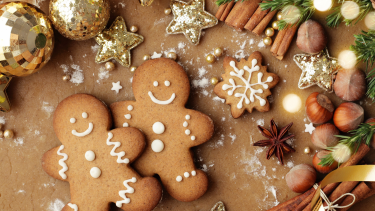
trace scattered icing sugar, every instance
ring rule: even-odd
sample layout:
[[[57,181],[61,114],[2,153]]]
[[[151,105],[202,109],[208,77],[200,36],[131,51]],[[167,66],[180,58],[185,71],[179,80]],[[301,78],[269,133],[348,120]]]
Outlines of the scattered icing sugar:
[[[106,70],[105,67],[101,67],[100,69],[99,67],[99,71],[98,75],[99,79],[97,81],[98,84],[100,84],[100,81],[104,79],[108,79],[110,75],[109,73],[110,72]]]
[[[26,191],[24,190],[20,190],[16,193],[26,193]]]
[[[100,45],[96,44],[93,46],[91,46],[91,48],[93,52],[94,53],[95,53],[100,49]]]
[[[60,199],[54,199],[56,200],[52,201],[47,209],[47,211],[61,211],[65,205]]]
[[[5,124],[6,122],[5,117],[3,116],[1,117],[0,118],[0,124]]]
[[[75,64],[73,64],[72,63],[71,68],[74,69],[73,74],[72,72],[70,82],[77,84],[83,83],[84,79],[83,70],[80,68],[81,67]]]
[[[52,106],[47,102],[44,102],[43,100],[42,110],[43,110],[48,113],[52,113],[54,111],[54,107]]]
[[[201,168],[200,169],[205,172],[208,172],[208,169],[206,164],[203,164]]]
[[[160,53],[154,52],[152,56],[151,54],[151,59],[154,59],[161,58],[163,54],[162,52]]]
[[[252,37],[249,42],[250,45],[254,44],[254,39]]]
[[[201,93],[206,96],[210,95],[208,94],[210,93],[206,90],[203,90]]]
[[[221,134],[218,140],[214,142],[212,142],[208,145],[213,148],[218,148],[222,146],[224,146],[224,141],[225,137],[224,134]]]
[[[170,20],[170,18],[171,17],[167,16],[163,18],[162,18],[159,20],[154,22],[154,26],[158,25],[162,23],[164,23]],[[167,37],[167,34],[166,35]]]
[[[224,117],[222,117],[221,121],[225,121],[227,119]]]
[[[23,145],[24,143],[24,138],[20,137],[16,137],[18,138],[14,139],[14,142],[16,146]]]
[[[258,44],[258,47],[261,48],[265,47],[265,45],[262,39]]]
[[[293,168],[294,167],[294,163],[290,161],[286,163],[288,164],[286,166],[289,168]]]
[[[285,65],[285,67],[286,69],[288,65]]]
[[[181,49],[185,48],[186,44],[184,42],[180,42],[179,44],[178,42],[178,48]]]
[[[117,3],[120,4],[118,5],[122,7],[120,8],[125,8],[126,4],[122,2]]]
[[[40,131],[36,130],[34,131],[35,135],[40,135]]]
[[[258,119],[256,122],[257,125],[264,126],[264,119]]]
[[[231,144],[233,144],[236,139],[236,135],[235,134],[231,134],[230,132],[229,136],[231,139]]]
[[[274,186],[270,186],[269,189],[274,197],[276,201],[274,202],[274,206],[276,206],[280,203],[277,199],[276,191],[276,187]]]
[[[196,88],[205,88],[209,86],[209,80],[206,78],[202,78],[204,79],[192,80],[193,87]]]
[[[69,67],[65,64],[61,64],[60,67],[61,68],[62,68],[64,73],[67,73],[69,71]]]
[[[133,79],[133,77],[130,78],[130,83],[132,83]]]
[[[198,67],[198,73],[200,78],[204,76],[207,72],[207,71],[204,67],[200,67],[199,69]]]
[[[225,103],[225,99],[223,99],[217,96],[213,97],[214,102],[215,101],[220,101],[218,102],[222,101],[220,102]]]

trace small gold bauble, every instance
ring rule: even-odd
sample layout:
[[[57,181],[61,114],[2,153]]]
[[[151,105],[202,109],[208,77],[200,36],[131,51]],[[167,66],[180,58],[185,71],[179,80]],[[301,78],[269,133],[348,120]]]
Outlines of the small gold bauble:
[[[138,31],[138,27],[133,25],[133,26],[130,27],[130,31],[134,33]]]
[[[130,69],[131,72],[135,72],[137,68],[136,66],[132,66]]]
[[[274,34],[274,29],[270,27],[265,30],[265,35],[268,37],[272,37]]]
[[[311,151],[309,147],[305,147],[304,149],[304,153],[307,154],[309,154]]]
[[[277,13],[277,20],[282,20],[282,12],[281,11]]]
[[[149,54],[145,54],[143,57],[143,60],[146,61],[151,59],[150,55]]]
[[[272,21],[272,27],[274,30],[278,30],[279,29],[278,24],[279,22],[278,21],[274,21],[273,23]]]
[[[171,14],[171,9],[170,8],[166,8],[164,11],[165,14],[167,15]]]
[[[112,62],[109,61],[105,63],[105,68],[107,71],[111,71],[115,69],[115,64]]]
[[[213,63],[215,60],[215,59],[214,55],[210,54],[209,53],[206,57],[206,61],[209,63]]]
[[[5,130],[4,133],[4,137],[8,139],[10,139],[14,137],[14,132],[11,130]]]
[[[212,78],[211,79],[211,83],[212,85],[216,85],[218,82],[219,81],[218,78],[214,77]]]
[[[214,55],[217,57],[219,57],[223,54],[223,50],[222,49],[218,47],[218,49],[217,47],[214,51]]]
[[[70,75],[64,75],[62,78],[63,81],[69,81],[71,79]]]
[[[272,43],[272,39],[269,37],[267,37],[263,39],[263,43],[268,46],[270,46]]]
[[[3,138],[4,136],[4,132],[0,130],[0,138]]]
[[[174,60],[178,59],[177,58],[177,54],[174,52],[170,52],[167,54],[167,58]]]

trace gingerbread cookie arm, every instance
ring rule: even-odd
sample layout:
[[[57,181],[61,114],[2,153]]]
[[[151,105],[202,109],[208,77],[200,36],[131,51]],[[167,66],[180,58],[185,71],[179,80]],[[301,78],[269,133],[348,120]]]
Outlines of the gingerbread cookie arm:
[[[109,154],[115,158],[117,163],[132,163],[135,159],[139,157],[145,148],[146,143],[144,135],[136,128],[129,127],[127,128],[117,128],[109,132],[108,133],[108,137],[106,141],[107,146]]]
[[[63,144],[61,146],[53,148],[45,153],[42,158],[42,166],[45,172],[51,176],[57,179],[64,181],[69,181],[68,170],[69,170],[68,166],[66,162],[67,161],[69,157]]]
[[[114,118],[114,121],[115,127],[132,127],[132,112],[135,108],[136,109],[134,105],[137,103],[133,101],[122,101],[120,102],[116,102],[110,105],[110,109],[114,117],[120,117],[118,118]]]
[[[189,145],[191,147],[199,145],[206,142],[207,141],[212,137],[214,130],[214,125],[212,119],[208,116],[200,112],[193,110],[188,110],[185,119],[184,123],[182,125],[185,129],[185,135],[186,135],[190,136]]]

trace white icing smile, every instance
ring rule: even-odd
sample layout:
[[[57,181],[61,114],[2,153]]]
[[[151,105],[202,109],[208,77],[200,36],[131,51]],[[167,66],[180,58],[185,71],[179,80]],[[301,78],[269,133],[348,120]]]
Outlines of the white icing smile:
[[[153,96],[152,92],[150,91],[149,90],[148,94],[153,102],[157,104],[163,105],[167,105],[171,103],[175,98],[175,93],[173,93],[171,97],[170,98],[170,99],[163,101],[159,100]]]
[[[93,129],[93,123],[90,122],[89,125],[88,129],[85,131],[81,133],[77,132],[76,130],[72,130],[72,134],[78,137],[83,137],[91,133]]]

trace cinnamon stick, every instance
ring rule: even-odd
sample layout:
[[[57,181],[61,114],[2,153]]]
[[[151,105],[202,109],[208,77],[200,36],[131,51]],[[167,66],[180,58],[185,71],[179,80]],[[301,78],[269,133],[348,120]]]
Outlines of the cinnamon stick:
[[[219,19],[220,19],[228,4],[229,3],[225,3],[225,4],[220,5],[216,14],[215,15],[216,18]]]
[[[350,193],[359,183],[358,181],[346,181],[348,182],[343,182],[339,185],[338,186],[331,194],[328,198],[332,202],[339,198],[340,197],[344,194],[346,193]],[[338,201],[335,203],[339,204],[345,199],[343,198]]]
[[[269,211],[287,211],[294,210],[297,205],[303,200],[303,198],[307,197],[309,195],[314,192],[314,189],[310,189],[303,194],[297,196],[289,200],[285,203],[279,204],[279,205],[268,210]]]
[[[274,10],[274,11],[268,13],[255,28],[252,32],[257,35],[259,36],[263,33],[265,29],[268,25],[275,15],[277,11],[278,10]]]
[[[282,60],[285,54],[289,48],[290,45],[297,30],[297,25],[293,25],[293,26],[288,28],[284,37],[280,45],[276,54],[273,55],[280,60]]]
[[[261,21],[267,14],[270,10],[271,9],[266,10],[262,10],[262,9],[259,5],[257,9],[251,17],[249,21],[247,23],[244,28],[250,31],[252,31]]]
[[[368,194],[373,190],[374,190],[373,184],[364,182],[361,182],[351,193],[355,195],[355,201],[353,205],[365,199]],[[340,206],[344,206],[348,205],[353,202],[353,197],[351,196],[346,196],[343,201],[344,202],[340,203]],[[340,209],[340,211],[345,211],[349,209],[350,209],[351,205],[350,207]]]
[[[270,51],[272,54],[276,54],[286,33],[287,30],[285,29],[283,30],[281,30],[278,32],[273,44],[271,47]]]
[[[242,31],[245,25],[258,7],[261,0],[248,0],[246,1],[238,1],[233,8],[225,21],[226,24],[234,28],[239,31]]]
[[[220,21],[225,21],[228,15],[232,9],[235,3],[235,1],[233,0],[230,2],[229,2],[224,11],[221,17],[220,16]]]

